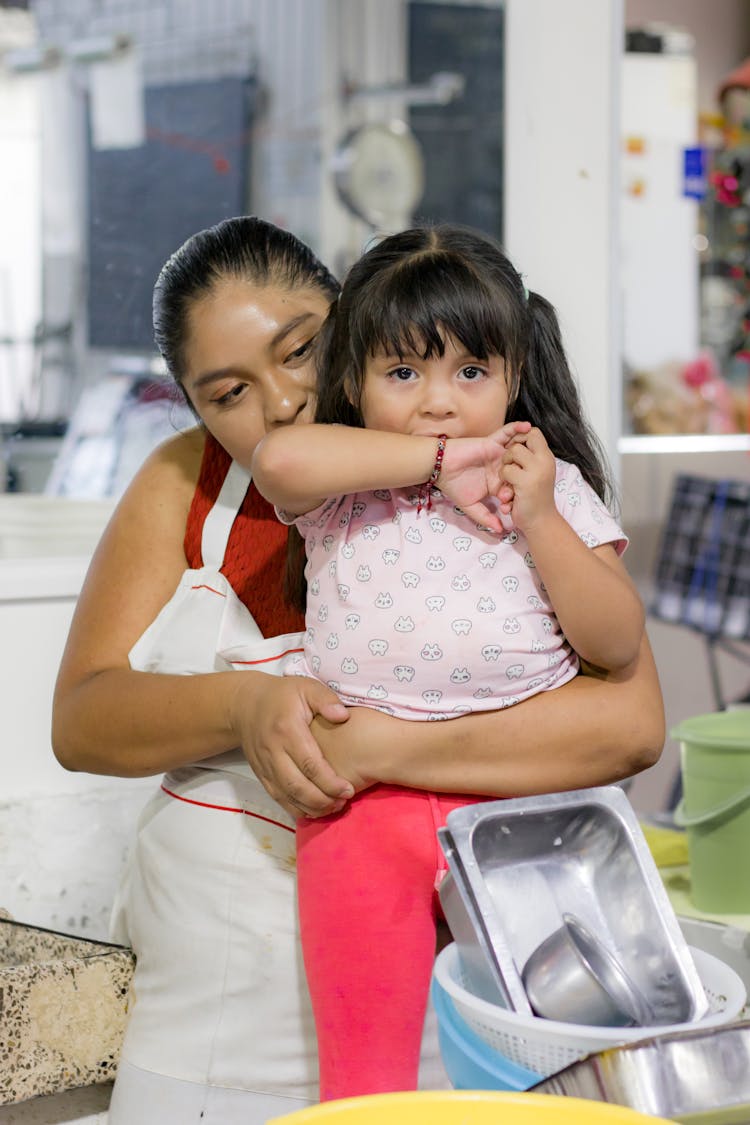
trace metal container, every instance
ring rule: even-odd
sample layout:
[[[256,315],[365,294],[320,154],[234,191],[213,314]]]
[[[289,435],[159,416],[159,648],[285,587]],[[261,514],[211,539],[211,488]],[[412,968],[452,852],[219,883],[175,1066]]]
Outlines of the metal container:
[[[439,892],[442,907],[453,938],[462,952],[462,963],[473,990],[490,1002],[509,1008],[513,1007],[503,981],[493,969],[494,960],[491,937],[488,933],[468,882],[463,874],[462,863],[449,839],[443,839],[442,845],[452,871],[456,872],[457,878],[449,871],[440,883]]]
[[[497,994],[507,998],[507,1006],[521,1013],[532,1014],[520,971],[536,948],[561,925],[564,913],[574,914],[613,954],[653,1011],[653,1024],[677,1024],[700,1018],[708,1009],[708,1001],[685,940],[636,817],[625,794],[616,785],[549,795],[481,803],[452,811],[439,834],[452,877],[466,892],[464,897],[454,894],[449,884],[441,899],[464,965],[477,964],[480,956],[487,958]],[[482,982],[469,972],[468,987],[482,996]]]
[[[640,1112],[695,1125],[741,1125],[750,1121],[750,1020],[707,1030],[699,1029],[667,1034],[608,1049],[581,1060],[534,1086],[530,1092],[571,1096],[627,1106]]]
[[[643,1026],[653,1022],[653,1013],[617,960],[597,937],[591,933],[574,915],[564,913],[562,926],[546,938],[529,957],[522,971],[522,980],[532,1009],[537,1016],[552,1020],[607,1027]]]

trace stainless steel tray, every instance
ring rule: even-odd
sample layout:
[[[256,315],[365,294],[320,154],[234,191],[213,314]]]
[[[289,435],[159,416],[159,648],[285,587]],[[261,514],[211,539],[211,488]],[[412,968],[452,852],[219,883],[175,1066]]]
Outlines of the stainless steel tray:
[[[502,977],[493,969],[494,957],[491,938],[485,927],[481,914],[466,879],[462,877],[455,879],[450,870],[440,883],[439,894],[444,914],[460,952],[464,972],[472,990],[483,998],[507,1008],[513,1007]],[[448,840],[443,838],[442,845],[453,871],[462,871],[461,862]]]
[[[694,1125],[738,1125],[750,1122],[750,1020],[707,1030],[698,1029],[655,1037],[600,1052],[575,1063],[533,1087],[530,1092],[570,1096],[623,1105],[643,1113]]]
[[[708,1011],[708,1001],[685,940],[636,817],[624,792],[614,785],[550,795],[480,803],[451,812],[439,835],[453,880],[465,890],[464,896],[453,895],[450,883],[441,898],[467,974],[471,964],[489,952],[489,968],[497,991],[508,1007],[530,1015],[531,1010],[521,979],[521,970],[533,950],[561,924],[563,912],[573,913],[605,943],[652,1006],[655,1024],[675,1024],[699,1018]],[[480,993],[480,982],[468,975],[469,986]],[[468,902],[470,908],[461,920],[458,915]]]

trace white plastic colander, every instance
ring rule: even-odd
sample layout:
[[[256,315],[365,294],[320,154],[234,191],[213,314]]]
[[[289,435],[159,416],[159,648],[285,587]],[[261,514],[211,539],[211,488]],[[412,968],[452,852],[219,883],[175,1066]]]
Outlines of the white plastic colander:
[[[453,942],[439,954],[434,967],[434,983],[445,992],[466,1024],[487,1044],[507,1059],[544,1077],[551,1075],[589,1054],[615,1045],[696,1028],[708,1028],[728,1023],[739,1016],[746,1002],[746,988],[740,976],[722,961],[708,953],[690,947],[694,962],[709,1001],[709,1011],[703,1018],[692,1022],[653,1027],[607,1028],[558,1022],[516,1012],[491,1003],[476,996],[466,988],[457,946]]]

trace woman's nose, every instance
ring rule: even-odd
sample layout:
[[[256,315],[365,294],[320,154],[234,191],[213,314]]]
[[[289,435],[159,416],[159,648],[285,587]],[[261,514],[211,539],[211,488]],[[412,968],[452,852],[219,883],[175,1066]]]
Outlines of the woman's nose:
[[[305,382],[286,373],[274,373],[269,379],[264,392],[264,409],[266,424],[270,427],[294,422],[307,406],[311,396],[311,389]]]

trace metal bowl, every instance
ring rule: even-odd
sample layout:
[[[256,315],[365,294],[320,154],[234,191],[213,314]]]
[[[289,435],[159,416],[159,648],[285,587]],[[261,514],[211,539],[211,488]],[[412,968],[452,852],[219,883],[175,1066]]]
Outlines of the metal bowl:
[[[604,1050],[572,1064],[533,1087],[531,1092],[560,1095],[622,1105],[645,1114],[703,1125],[738,1125],[750,1121],[750,1022],[739,1022],[719,1027],[675,1032]]]
[[[545,939],[528,958],[521,975],[531,1007],[536,1015],[556,1021],[606,1027],[623,1027],[653,1023],[653,1011],[612,953],[578,918],[565,912],[562,925]]]

